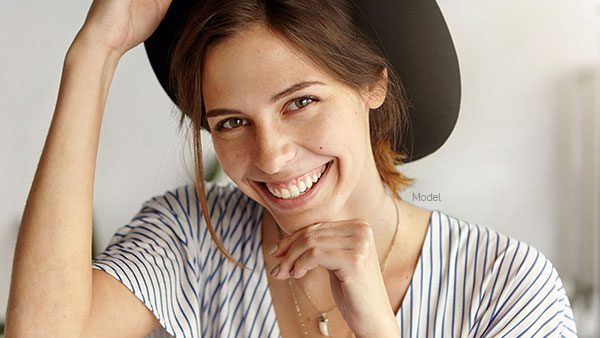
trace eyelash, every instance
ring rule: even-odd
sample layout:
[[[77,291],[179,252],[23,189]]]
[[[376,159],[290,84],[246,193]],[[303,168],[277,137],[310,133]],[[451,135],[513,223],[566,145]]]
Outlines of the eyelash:
[[[292,103],[297,103],[295,102],[301,101],[305,99],[309,99],[312,101],[302,106],[297,109],[294,109],[294,111],[297,111],[302,109],[310,105],[311,103],[320,101],[316,97],[309,95],[305,96],[303,96],[297,97],[289,101],[288,102],[288,106]],[[227,122],[233,120],[244,120],[243,118],[233,117],[232,118],[228,118],[218,123],[217,124],[215,128],[216,131],[220,131],[224,129],[228,130],[232,130],[237,128],[236,127],[232,128],[225,128],[224,125]],[[245,125],[247,124],[243,124],[241,125]]]

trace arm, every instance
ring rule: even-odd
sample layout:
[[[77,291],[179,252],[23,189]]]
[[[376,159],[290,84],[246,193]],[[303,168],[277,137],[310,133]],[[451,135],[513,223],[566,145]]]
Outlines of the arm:
[[[45,144],[26,204],[16,246],[7,312],[7,335],[16,334],[54,336],[71,336],[81,331],[83,323],[90,311],[92,299],[92,272],[89,266],[91,257],[92,204],[94,173],[102,117],[109,86],[119,57],[77,36],[65,59],[56,107]]]
[[[144,306],[120,284],[100,271],[93,273],[90,265],[91,257],[92,210],[93,187],[96,159],[103,112],[111,81],[121,54],[113,52],[87,38],[84,33],[80,33],[75,39],[66,56],[55,110],[46,141],[26,204],[17,241],[7,311],[6,336],[49,336],[72,337],[81,335],[92,314],[99,318],[107,318],[107,311],[121,305],[130,307],[120,309],[120,313],[130,313],[123,319],[136,317],[144,319],[142,331],[147,331],[156,324],[156,320]],[[130,296],[126,299],[110,296]],[[97,310],[106,310],[102,316]]]
[[[92,272],[91,260],[92,204],[95,168],[102,117],[110,85],[119,59],[129,50],[147,39],[162,20],[170,4],[170,0],[149,1],[145,0],[101,0],[92,3],[84,24],[71,45],[65,58],[56,107],[43,150],[26,204],[17,240],[7,311],[6,336],[51,336],[66,337],[79,336],[101,320],[111,319],[110,325],[103,326],[104,330],[117,328],[123,331],[102,333],[120,336],[145,332],[156,325],[156,319],[125,287],[107,277],[104,272]],[[129,323],[133,319],[140,323]]]

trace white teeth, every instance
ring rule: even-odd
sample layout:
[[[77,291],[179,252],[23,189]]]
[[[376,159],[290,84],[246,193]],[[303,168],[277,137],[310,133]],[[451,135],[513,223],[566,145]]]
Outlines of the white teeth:
[[[307,177],[305,180],[305,187],[306,185],[307,189],[310,189],[312,187],[313,183],[311,178]]]
[[[298,184],[298,188],[300,193],[302,193],[307,190],[307,186],[305,185],[304,181],[300,180]]]
[[[292,186],[289,186],[292,199],[293,198],[299,196],[300,192],[297,186],[295,185],[290,185]]]
[[[297,185],[293,184],[289,184],[286,188],[280,188],[280,189],[272,187],[267,183],[266,185],[269,192],[273,195],[279,198],[286,199],[295,198],[302,194],[306,192],[319,180],[323,173],[316,173],[311,176],[307,176],[304,180],[298,180]],[[325,172],[326,166],[324,170]]]

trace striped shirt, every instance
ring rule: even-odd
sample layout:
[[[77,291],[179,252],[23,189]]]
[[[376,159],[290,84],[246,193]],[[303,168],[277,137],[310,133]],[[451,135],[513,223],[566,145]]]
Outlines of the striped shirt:
[[[263,208],[232,184],[206,183],[209,214],[215,231],[228,252],[252,271],[240,269],[222,255],[213,241],[200,211],[197,193],[193,184],[178,187],[143,203],[142,208],[130,222],[118,229],[105,250],[93,259],[92,267],[106,272],[119,280],[156,316],[161,326],[150,337],[281,337],[268,286],[267,273],[262,254],[261,223]],[[468,223],[434,209],[412,279],[396,318],[403,337],[576,337],[576,328],[570,304],[557,271],[546,257],[533,247],[483,226]]]

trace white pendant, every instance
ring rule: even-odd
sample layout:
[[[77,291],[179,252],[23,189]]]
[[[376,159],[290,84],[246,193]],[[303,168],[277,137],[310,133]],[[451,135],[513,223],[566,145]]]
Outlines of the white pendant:
[[[329,336],[327,321],[328,323],[328,319],[322,313],[319,319],[319,327],[321,334],[325,336]]]

